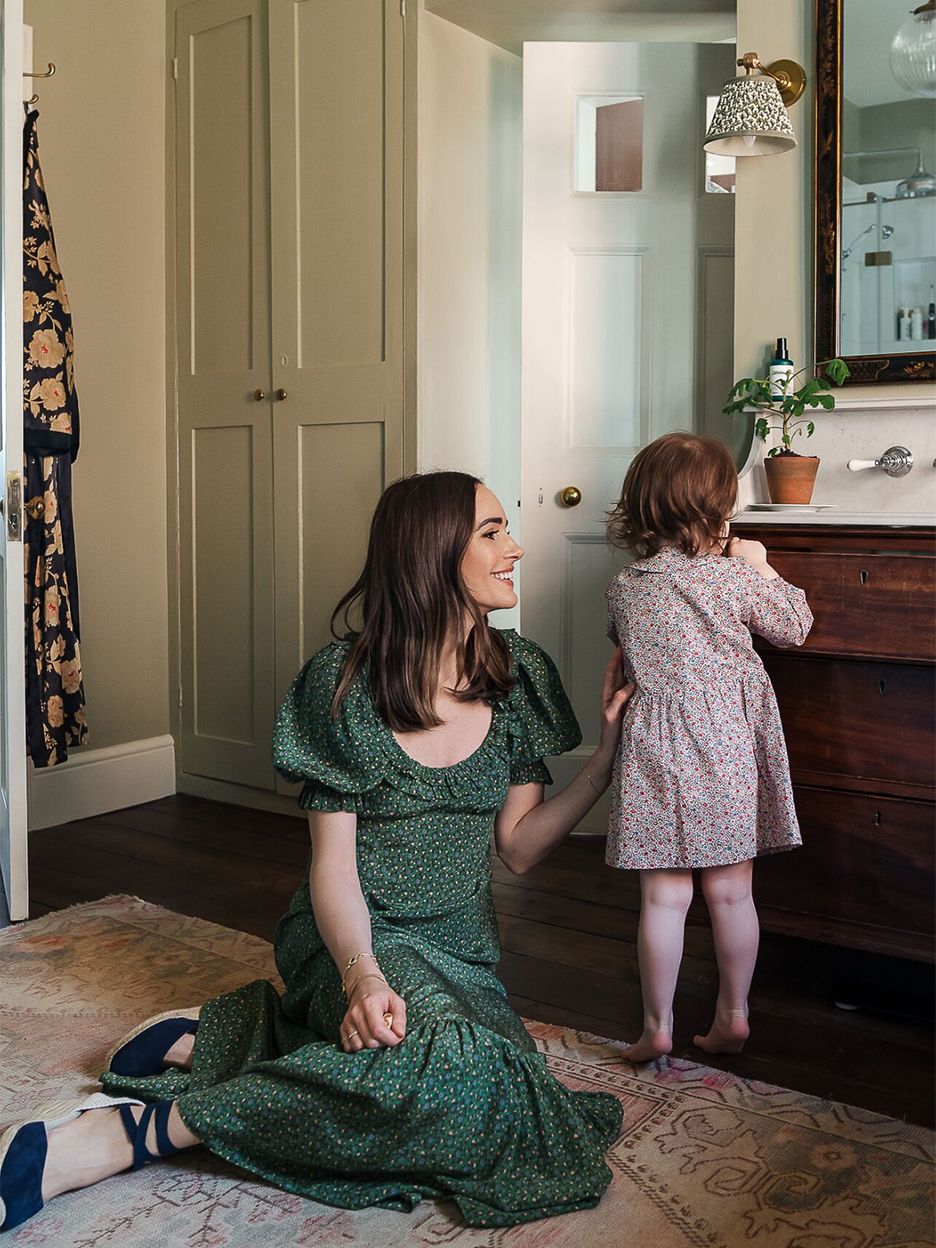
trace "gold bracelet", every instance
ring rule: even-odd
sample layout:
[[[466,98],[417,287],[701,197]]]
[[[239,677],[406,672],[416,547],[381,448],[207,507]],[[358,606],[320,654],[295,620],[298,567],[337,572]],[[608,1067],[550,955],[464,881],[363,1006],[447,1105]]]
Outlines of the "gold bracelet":
[[[587,768],[585,771],[586,778],[596,795],[600,797],[604,790],[598,789],[595,784]]]
[[[387,986],[389,987],[388,981],[381,975],[376,973],[369,973],[369,974],[359,977],[352,986],[350,994],[344,990],[349,1003],[354,992],[359,984],[368,978],[377,978]]]
[[[371,958],[376,962],[375,954],[368,952],[360,952],[351,956],[341,972],[341,977],[342,991],[345,991],[345,982],[348,971],[360,960],[364,958]]]

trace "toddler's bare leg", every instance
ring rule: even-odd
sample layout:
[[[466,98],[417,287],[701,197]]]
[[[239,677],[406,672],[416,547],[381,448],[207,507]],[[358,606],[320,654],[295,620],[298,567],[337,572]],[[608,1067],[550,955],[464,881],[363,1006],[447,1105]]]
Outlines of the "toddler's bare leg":
[[[694,893],[691,870],[659,869],[641,871],[641,911],[638,932],[638,959],[644,1011],[643,1031],[639,1041],[621,1052],[624,1059],[635,1063],[653,1060],[670,1052],[672,1048],[673,1001],[683,949],[685,918]]]
[[[758,953],[759,927],[752,895],[753,859],[744,862],[702,870],[702,889],[710,912],[719,977],[719,991],[714,1022],[707,1036],[696,1036],[694,1043],[708,1053],[739,1053],[748,1036],[748,995]]]

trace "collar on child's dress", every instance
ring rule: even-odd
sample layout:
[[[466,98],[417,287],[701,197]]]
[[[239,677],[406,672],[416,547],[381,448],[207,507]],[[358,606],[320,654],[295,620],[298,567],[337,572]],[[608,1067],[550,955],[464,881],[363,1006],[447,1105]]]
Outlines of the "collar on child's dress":
[[[666,572],[666,564],[673,555],[683,555],[676,547],[664,546],[655,555],[635,560],[627,565],[627,570],[634,570],[642,572],[661,573]]]
[[[667,571],[667,567],[672,559],[685,561],[690,558],[686,553],[674,546],[663,546],[655,555],[645,558],[636,560],[625,566],[629,570],[634,570],[642,572],[663,573]],[[711,554],[692,556],[691,558],[710,558]]]

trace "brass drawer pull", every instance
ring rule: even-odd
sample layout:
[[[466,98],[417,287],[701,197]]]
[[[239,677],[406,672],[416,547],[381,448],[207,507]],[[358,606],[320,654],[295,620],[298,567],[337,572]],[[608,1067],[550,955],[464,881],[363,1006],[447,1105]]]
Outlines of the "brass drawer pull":
[[[872,821],[875,826],[880,826],[882,823],[882,815],[881,811],[877,811],[874,816]]]
[[[879,693],[882,697],[885,694],[886,682],[884,679],[881,679],[878,685]]]
[[[861,570],[859,574],[859,579],[862,586],[866,585],[868,580],[868,572],[865,570]]]

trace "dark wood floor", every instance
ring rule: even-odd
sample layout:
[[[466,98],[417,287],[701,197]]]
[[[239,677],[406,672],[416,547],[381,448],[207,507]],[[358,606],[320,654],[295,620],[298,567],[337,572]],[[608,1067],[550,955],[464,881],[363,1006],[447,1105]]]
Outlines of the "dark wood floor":
[[[842,1101],[924,1125],[934,1125],[933,996],[931,967],[876,955],[867,955],[765,933],[751,1003],[752,1038],[742,1056],[707,1059],[708,1063],[743,1076]],[[306,824],[299,819],[179,795],[156,802],[30,834],[31,915],[116,893],[131,893],[162,906],[272,939],[274,926],[303,874],[309,845]],[[526,876],[514,877],[495,860],[493,885],[504,951],[499,970],[516,1008],[529,1017],[584,1028],[609,1037],[633,1041],[641,1028],[635,941],[638,915],[637,877],[604,866],[601,839],[583,838],[567,843]],[[702,908],[692,907],[676,1008],[676,1056],[701,1060],[690,1039],[709,1022],[716,991],[716,972],[710,932]],[[861,1004],[857,1010],[837,1009],[836,1000]]]

